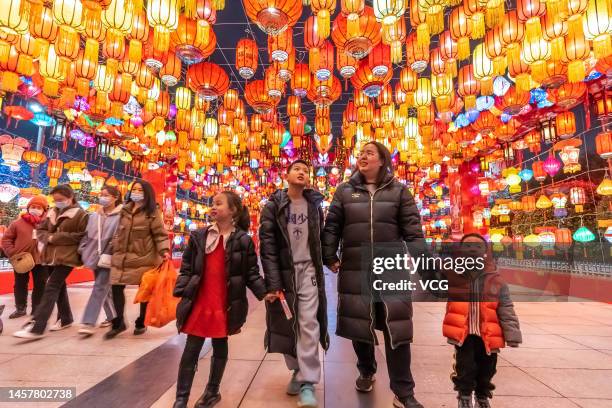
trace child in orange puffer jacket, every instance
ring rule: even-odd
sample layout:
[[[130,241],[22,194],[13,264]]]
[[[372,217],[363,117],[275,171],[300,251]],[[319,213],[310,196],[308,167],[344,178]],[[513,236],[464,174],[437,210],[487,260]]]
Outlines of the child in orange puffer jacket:
[[[520,327],[507,286],[496,271],[495,265],[485,239],[480,234],[467,234],[461,240],[461,255],[465,257],[484,257],[484,268],[468,271],[462,276],[455,278],[454,282],[449,279],[449,299],[443,324],[443,334],[451,344],[455,344],[455,360],[451,377],[458,395],[458,408],[473,408],[472,393],[475,393],[476,408],[491,408],[489,400],[492,396],[491,392],[495,387],[491,381],[496,372],[497,352],[507,344],[511,347],[517,347],[522,341]],[[459,290],[462,285],[464,290]]]

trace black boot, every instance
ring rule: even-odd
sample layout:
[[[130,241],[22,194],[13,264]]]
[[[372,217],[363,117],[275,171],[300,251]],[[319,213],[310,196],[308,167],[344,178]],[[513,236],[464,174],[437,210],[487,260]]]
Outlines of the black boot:
[[[217,404],[221,400],[221,396],[219,392],[220,383],[223,376],[224,370],[227,362],[227,358],[212,357],[208,384],[207,384],[205,392],[198,400],[193,408],[210,408]]]
[[[17,308],[10,316],[9,314],[9,319],[13,319],[22,317],[26,315],[26,308],[24,307],[22,308]]]
[[[176,399],[173,408],[187,408],[187,406],[194,377],[196,370],[196,363],[189,363],[187,364],[181,364],[179,367],[178,379],[177,384]]]

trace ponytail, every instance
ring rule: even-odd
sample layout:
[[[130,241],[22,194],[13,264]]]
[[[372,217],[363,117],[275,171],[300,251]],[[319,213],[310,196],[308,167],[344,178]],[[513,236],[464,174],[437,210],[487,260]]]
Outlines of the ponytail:
[[[225,195],[228,201],[229,206],[234,210],[233,220],[236,227],[241,229],[245,231],[248,231],[250,224],[250,217],[249,212],[247,206],[243,205],[241,199],[239,195],[232,191],[224,191],[220,193]]]

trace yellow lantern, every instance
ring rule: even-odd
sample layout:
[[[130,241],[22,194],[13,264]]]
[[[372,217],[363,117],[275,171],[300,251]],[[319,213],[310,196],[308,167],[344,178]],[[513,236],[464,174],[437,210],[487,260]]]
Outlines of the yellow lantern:
[[[538,199],[536,202],[536,208],[541,209],[547,209],[551,207],[553,205],[550,199],[544,194],[542,194]]]
[[[94,87],[97,92],[97,97],[96,101],[99,106],[103,106],[106,102],[108,94],[112,89],[114,81],[114,77],[108,73],[106,65],[98,65],[98,67],[94,81]]]
[[[612,44],[611,40],[612,24],[612,8],[609,0],[590,0],[583,16],[583,28],[586,38],[593,41],[593,48],[596,59],[604,58],[612,53]]]
[[[150,26],[154,28],[154,44],[156,49],[163,52],[167,51],[169,49],[170,37],[170,32],[177,30],[179,13],[178,0],[149,0],[147,3],[147,15]]]
[[[82,16],[83,16],[82,4],[80,0],[55,0],[53,3],[53,17],[57,24],[68,27],[74,30],[76,30],[80,28],[83,22]]]
[[[175,102],[177,109],[187,110],[191,108],[191,92],[189,88],[183,87],[177,87],[175,95]]]
[[[24,34],[28,32],[28,13],[21,13],[22,7],[26,7],[26,0],[4,0],[0,9],[0,31],[3,31],[8,34]]]
[[[216,119],[211,117],[205,119],[204,126],[204,133],[205,137],[209,138],[213,138],[217,136],[218,130],[218,124]]]
[[[39,63],[39,72],[44,79],[43,90],[44,94],[50,97],[55,97],[58,95],[59,87],[59,83],[65,79],[63,71],[61,69],[61,65],[59,57],[56,53],[54,44],[50,45],[46,56],[41,56]]]

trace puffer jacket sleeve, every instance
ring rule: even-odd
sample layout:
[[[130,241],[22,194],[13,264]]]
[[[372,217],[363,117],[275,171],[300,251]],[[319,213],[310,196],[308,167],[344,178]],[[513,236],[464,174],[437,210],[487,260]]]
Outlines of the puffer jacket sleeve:
[[[16,220],[9,225],[2,238],[1,245],[3,250],[8,257],[15,255],[15,241],[17,237],[17,229],[15,224]]]
[[[325,265],[329,266],[339,261],[337,254],[339,244],[342,236],[344,225],[344,206],[342,200],[344,186],[340,186],[335,193],[326,218],[322,242],[323,261]]]
[[[279,249],[280,245],[277,241],[275,231],[276,220],[275,217],[275,205],[272,201],[268,201],[265,206],[261,214],[259,233],[260,245],[260,254],[266,285],[268,292],[279,291],[283,289],[281,272],[280,268]]]
[[[399,214],[399,224],[403,239],[407,242],[411,242],[422,239],[424,238],[420,218],[419,212],[414,199],[407,186],[404,186],[401,192]]]
[[[51,240],[52,244],[57,245],[78,245],[83,237],[85,235],[88,221],[88,216],[86,212],[80,208],[76,216],[74,217],[78,217],[77,223],[77,227],[75,231],[59,231],[51,234]],[[38,238],[38,232],[37,235]]]
[[[246,285],[260,301],[266,296],[266,284],[259,272],[259,267],[254,244],[251,238],[247,236],[248,243],[247,250],[247,255],[248,269],[246,272]]]
[[[522,343],[522,335],[518,318],[515,312],[509,289],[507,285],[504,283],[500,290],[499,302],[497,312],[498,318],[503,331],[505,341],[511,345],[517,345]]]
[[[193,258],[196,254],[194,241],[195,237],[194,236],[195,232],[192,232],[189,241],[185,250],[183,253],[181,265],[180,269],[179,274],[176,281],[175,286],[173,293],[173,297],[182,297],[185,289],[190,281],[190,278],[193,272],[192,270]]]
[[[167,232],[163,224],[162,215],[160,211],[156,211],[150,227],[153,240],[156,246],[158,254],[162,255],[170,250],[170,245]]]

